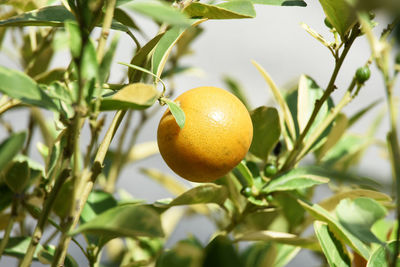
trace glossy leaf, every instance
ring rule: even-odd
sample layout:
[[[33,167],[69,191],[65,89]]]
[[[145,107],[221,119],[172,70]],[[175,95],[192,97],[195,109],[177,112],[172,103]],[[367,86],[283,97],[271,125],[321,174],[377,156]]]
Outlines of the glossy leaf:
[[[117,202],[113,196],[109,193],[101,191],[94,191],[92,192],[91,192],[85,205],[82,211],[80,219],[82,223],[84,223],[94,219],[95,217],[108,210],[117,206]]]
[[[271,151],[272,151],[279,140],[281,131],[280,125],[280,121],[278,111],[274,108],[269,107],[261,106],[251,112],[251,116],[253,127],[253,138],[252,143],[250,148],[250,152],[261,159],[266,160]]]
[[[141,48],[140,48],[132,59],[130,63],[132,65],[143,67],[146,64],[148,57],[151,53],[156,45],[157,45],[164,33],[157,34],[154,38],[149,41]],[[142,76],[143,72],[140,71],[136,69],[130,68],[128,70],[129,83],[139,82]]]
[[[21,259],[24,257],[27,250],[29,246],[31,239],[31,237],[10,237],[8,241],[4,251],[4,255],[6,255],[14,257]],[[37,254],[43,247],[39,244],[38,244],[33,257],[34,260],[37,260]]]
[[[283,174],[275,178],[268,183],[262,190],[263,192],[268,193],[279,191],[287,191],[299,189],[302,189],[316,185],[329,182],[328,178],[321,176],[317,173],[311,172],[310,169],[304,168],[299,167],[299,168],[294,169]]]
[[[246,233],[237,235],[236,238],[237,241],[271,241],[284,244],[298,246],[311,249],[318,250],[318,246],[316,240],[309,238],[303,238],[293,234],[283,232],[279,232],[267,230],[262,231],[250,232]]]
[[[346,199],[353,199],[361,197],[367,197],[376,200],[376,201],[389,203],[393,200],[389,196],[381,192],[377,191],[370,190],[364,189],[354,189],[352,190],[344,191],[337,193],[334,195],[320,202],[319,205],[323,208],[329,211],[330,211],[334,210],[341,200]]]
[[[228,237],[222,235],[218,235],[209,243],[205,249],[205,253],[203,262],[202,266],[216,267],[218,266],[241,267],[242,265],[238,254],[233,245],[231,241]]]
[[[393,241],[389,243],[384,245],[379,246],[372,254],[368,262],[366,267],[388,267],[389,265],[388,260],[387,262],[388,251],[391,260],[393,256],[392,256],[395,250],[396,245],[396,241]],[[400,265],[400,261],[397,257],[397,261],[395,265],[397,267],[399,267]]]
[[[298,89],[294,91],[287,96],[289,107],[293,117],[297,117],[297,122],[295,122],[296,131],[298,135],[303,131],[307,124],[310,118],[315,106],[316,102],[323,96],[324,90],[318,86],[318,85],[310,76],[302,75],[299,80]],[[309,130],[307,136],[306,134],[305,140],[319,127],[321,123],[328,115],[330,110],[333,106],[333,102],[331,98],[328,99],[322,106]],[[314,144],[314,148],[318,143],[321,139],[327,136],[330,130],[328,127]]]
[[[214,184],[205,184],[193,188],[185,192],[167,203],[161,203],[157,202],[156,205],[162,207],[168,207],[182,205],[204,204],[209,203],[213,203],[217,204],[222,205],[228,196],[226,188],[222,186]]]
[[[308,5],[302,0],[251,0],[252,3],[255,4],[269,5],[284,6],[296,6],[305,7]]]
[[[246,163],[243,159],[235,168],[233,171],[235,175],[238,179],[240,183],[241,183],[243,187],[251,187],[253,184],[254,178],[252,173],[246,165]]]
[[[190,22],[187,16],[171,6],[159,1],[145,0],[147,1],[134,1],[123,5],[121,8],[125,8],[149,17],[159,22],[168,24],[176,26],[189,26]]]
[[[386,209],[376,201],[370,198],[361,197],[352,200],[348,199],[343,199],[336,208],[336,213],[340,223],[350,232],[361,240],[367,243],[375,242],[376,243],[382,243],[370,230],[373,224],[377,221],[385,217],[387,213]]]
[[[355,236],[345,228],[327,211],[318,205],[309,203],[301,200],[298,200],[301,205],[316,219],[327,223],[330,229],[335,235],[338,238],[344,243],[348,245],[365,259],[368,259],[370,255],[370,251],[368,247],[361,241]]]
[[[164,235],[161,226],[160,218],[158,213],[152,206],[132,204],[124,204],[107,210],[86,223],[82,224],[70,234],[75,235],[81,233],[89,233],[105,237],[110,239],[116,237],[132,237],[134,238],[140,236],[157,237],[161,237]]]
[[[112,40],[110,45],[101,62],[99,65],[99,74],[98,72],[99,78],[99,83],[102,84],[106,82],[110,74],[110,70],[112,62],[118,44],[119,38],[117,34]]]
[[[355,11],[349,4],[347,0],[319,0],[323,8],[325,13],[328,20],[341,36],[342,40],[356,21],[356,16]]]
[[[101,102],[100,110],[104,111],[107,110],[113,110],[136,109],[144,109],[149,107],[154,104],[158,97],[159,93],[153,85],[146,84],[142,83],[135,83],[126,86],[112,95],[104,97]]]
[[[58,193],[53,205],[53,212],[62,219],[64,219],[70,214],[75,200],[74,197],[74,192],[75,180],[70,178],[65,182],[64,183]]]
[[[274,267],[281,267],[285,266],[300,252],[301,248],[301,247],[289,245],[281,244],[277,244],[277,253],[274,265]]]
[[[185,124],[185,115],[184,111],[180,108],[179,103],[180,102],[175,102],[168,99],[163,100],[165,101],[165,102],[168,106],[169,110],[172,114],[175,119],[176,122],[182,130]]]
[[[0,170],[3,170],[6,166],[19,152],[23,147],[25,142],[26,134],[25,132],[19,132],[21,133],[16,133],[12,135],[5,140],[0,144]]]
[[[193,18],[221,19],[229,19],[252,18],[256,15],[253,5],[250,1],[243,1],[239,0],[235,1],[225,2],[215,5],[200,3],[196,2],[192,3],[185,8],[183,11]]]
[[[349,122],[347,118],[344,114],[340,113],[337,117],[332,128],[327,137],[325,142],[324,143],[321,147],[321,148],[316,151],[318,161],[338,142],[345,132],[347,130]]]
[[[44,90],[32,79],[28,76],[22,72],[8,68],[0,66],[0,78],[1,82],[0,87],[0,92],[1,92],[15,99],[21,100],[24,103],[44,108],[46,109],[57,110],[56,106],[52,100]]]
[[[330,266],[347,267],[351,267],[351,262],[346,249],[344,245],[339,241],[329,229],[327,224],[320,221],[314,221],[314,230],[318,239],[320,243],[325,256]]]
[[[0,26],[40,26],[63,27],[65,21],[70,20],[75,20],[74,15],[70,12],[62,5],[51,5],[53,6],[48,6],[38,9],[23,13],[4,20],[0,20]],[[119,22],[113,21],[111,28],[117,30],[127,32],[129,29],[125,26]]]

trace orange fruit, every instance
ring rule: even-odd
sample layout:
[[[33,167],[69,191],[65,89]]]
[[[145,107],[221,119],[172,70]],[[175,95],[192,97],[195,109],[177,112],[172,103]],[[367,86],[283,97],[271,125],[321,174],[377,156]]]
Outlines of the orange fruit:
[[[235,167],[245,156],[251,144],[253,133],[252,121],[246,108],[236,96],[222,89],[215,87],[197,87],[182,94],[176,99],[186,116],[185,126],[181,129],[177,124],[171,112],[167,110],[162,117],[158,126],[157,139],[160,152],[167,165],[178,175],[193,182],[209,182],[222,177]]]

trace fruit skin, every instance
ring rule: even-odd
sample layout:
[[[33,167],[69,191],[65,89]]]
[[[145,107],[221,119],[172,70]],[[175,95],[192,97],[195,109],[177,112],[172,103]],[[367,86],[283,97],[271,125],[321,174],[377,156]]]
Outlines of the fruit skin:
[[[179,96],[175,101],[179,103],[186,116],[185,126],[180,129],[170,111],[166,110],[159,123],[157,134],[158,147],[163,158],[167,164],[175,173],[188,180],[195,182],[209,182],[224,176],[244,158],[251,144],[253,133],[253,128],[250,116],[246,108],[236,96],[222,89],[215,87],[199,87],[190,90]]]
[[[361,67],[356,70],[356,76],[357,82],[361,84],[368,80],[370,77],[370,69],[366,66],[362,67]]]
[[[276,165],[272,164],[266,164],[264,168],[264,172],[265,176],[270,177],[274,176],[277,172],[278,171]]]

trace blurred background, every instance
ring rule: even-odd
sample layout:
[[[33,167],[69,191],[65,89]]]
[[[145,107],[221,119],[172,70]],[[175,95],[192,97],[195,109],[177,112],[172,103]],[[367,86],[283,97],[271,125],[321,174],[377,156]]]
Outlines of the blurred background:
[[[329,50],[313,38],[299,25],[302,21],[331,41],[333,37],[324,23],[325,15],[318,1],[307,1],[308,6],[304,8],[298,7],[256,6],[257,17],[253,19],[231,20],[212,20],[201,24],[204,32],[192,45],[193,54],[184,58],[181,65],[196,67],[190,71],[177,75],[174,79],[174,95],[176,96],[189,89],[200,86],[214,86],[226,88],[223,78],[227,75],[239,81],[245,89],[252,108],[264,105],[274,105],[269,88],[259,73],[251,63],[253,59],[264,67],[278,85],[285,89],[285,85],[296,83],[301,74],[308,74],[323,88],[327,87],[334,65],[334,60]],[[174,177],[184,184],[189,184],[171,171],[163,161],[159,154],[125,167],[117,184],[136,198],[145,200],[150,203],[163,198],[172,197],[172,194],[140,172],[140,168],[155,168]],[[369,45],[364,36],[357,39],[350,51],[338,76],[336,84],[338,88],[333,95],[334,100],[340,99],[351,80],[356,69],[365,64],[370,55]],[[189,235],[195,235],[204,245],[211,238],[216,228],[208,219],[199,215],[194,215],[181,221],[167,244],[167,248]],[[382,151],[377,147],[373,147],[368,150],[365,158],[361,161],[358,171],[386,183],[391,183],[391,170],[387,160],[382,157]],[[379,98],[385,99],[381,75],[372,64],[371,69],[371,78],[355,100],[345,110],[345,114],[352,114]],[[111,74],[111,83],[125,81],[126,68],[116,62],[130,62],[135,46],[130,37],[120,34],[121,41],[117,50]],[[156,107],[157,113],[147,122],[138,137],[138,144],[155,140],[158,122],[165,107]],[[132,13],[137,23],[147,35],[137,37],[142,44],[157,33],[159,27],[148,19]],[[28,118],[27,112],[19,110],[7,112],[3,119],[15,125],[15,130],[27,128]],[[8,34],[0,53],[0,65],[18,69],[21,67],[5,53],[12,51],[10,36]],[[303,250],[288,266],[319,266],[319,260],[315,259],[310,252]],[[61,46],[50,67],[66,67],[70,59],[68,51]],[[356,133],[365,133],[369,127],[371,115],[360,121],[350,130]],[[376,19],[379,24],[374,31],[379,34],[390,19],[384,15],[378,13]],[[318,186],[316,201],[327,197],[330,192],[328,186]],[[72,245],[70,251],[84,267],[86,260],[79,250]],[[384,140],[388,127],[386,118],[378,131],[377,138]],[[86,124],[82,136],[82,150],[87,146],[90,133]],[[8,266],[15,260],[5,257],[0,261],[0,266]],[[134,113],[132,120],[132,129],[140,120],[139,113]],[[38,152],[32,149],[37,161],[42,161]],[[6,136],[5,129],[0,129],[0,139]],[[107,113],[107,123],[111,121],[113,113]],[[382,105],[372,110],[378,114]],[[306,158],[303,162],[312,162],[313,158]],[[38,133],[33,137],[40,142]],[[115,139],[119,138],[120,130]],[[50,118],[52,113],[46,113]],[[397,96],[399,92],[397,84]]]

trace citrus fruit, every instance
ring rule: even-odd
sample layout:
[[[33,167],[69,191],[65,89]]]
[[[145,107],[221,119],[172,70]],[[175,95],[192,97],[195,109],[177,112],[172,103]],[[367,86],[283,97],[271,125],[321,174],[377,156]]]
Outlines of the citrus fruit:
[[[165,112],[160,121],[157,134],[158,147],[163,158],[169,167],[178,175],[188,180],[196,182],[209,182],[222,177],[235,167],[245,156],[251,144],[253,132],[253,128],[250,116],[246,108],[236,96],[222,89],[215,87],[197,87],[182,94],[175,100],[184,112],[186,119],[184,127],[180,129],[169,109]]]

